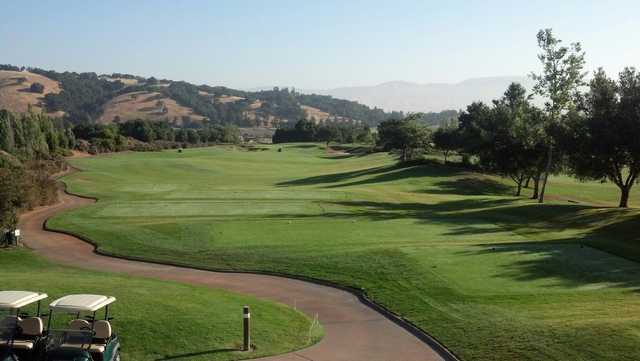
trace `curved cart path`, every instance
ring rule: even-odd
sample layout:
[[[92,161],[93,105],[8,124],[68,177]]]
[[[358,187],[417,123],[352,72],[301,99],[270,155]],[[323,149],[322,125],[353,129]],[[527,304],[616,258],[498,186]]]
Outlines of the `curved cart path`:
[[[303,281],[281,277],[255,274],[214,272],[113,258],[95,253],[93,246],[73,236],[44,230],[44,222],[49,218],[63,211],[91,204],[93,200],[78,197],[60,191],[60,202],[51,206],[41,207],[22,215],[20,222],[24,243],[37,253],[55,262],[85,268],[188,283],[224,289],[282,303],[297,308],[312,318],[317,316],[325,331],[325,337],[314,346],[288,354],[260,359],[272,361],[314,360],[339,361],[414,361],[446,360],[448,356],[439,354],[435,349],[392,321],[363,303],[354,295],[346,291]]]

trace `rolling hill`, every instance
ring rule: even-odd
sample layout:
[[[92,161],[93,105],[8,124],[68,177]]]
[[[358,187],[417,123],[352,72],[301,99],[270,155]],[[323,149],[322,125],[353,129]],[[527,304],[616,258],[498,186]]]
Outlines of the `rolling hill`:
[[[106,103],[103,109],[103,113],[97,121],[101,123],[107,123],[120,120],[141,119],[153,120],[158,121],[163,120],[167,120],[176,125],[183,125],[183,120],[187,117],[196,122],[202,121],[204,117],[194,113],[192,109],[180,105],[174,100],[159,92],[145,91],[138,91],[134,92],[130,92],[117,96]]]
[[[197,85],[182,81],[176,81],[118,73],[107,74],[64,72],[0,64],[0,108],[16,112],[25,112],[29,105],[66,118],[73,123],[92,122],[106,123],[136,119],[167,121],[176,126],[198,127],[206,120],[215,124],[231,123],[243,127],[269,127],[294,125],[299,119],[307,119],[319,122],[353,123],[375,126],[383,120],[405,116],[400,112],[387,112],[351,101],[324,95],[304,94],[285,88],[275,88],[257,91],[244,91],[219,86]],[[41,94],[29,92],[29,86],[35,82],[43,84],[46,90]]]
[[[60,93],[61,89],[58,82],[41,75],[25,71],[0,70],[0,109],[8,109],[17,112],[26,112],[30,105],[34,111],[40,111],[43,106],[43,97],[47,94],[55,94]],[[44,93],[35,93],[30,91],[30,86],[34,83],[39,83],[44,85]],[[50,112],[54,115],[61,116],[63,112]]]

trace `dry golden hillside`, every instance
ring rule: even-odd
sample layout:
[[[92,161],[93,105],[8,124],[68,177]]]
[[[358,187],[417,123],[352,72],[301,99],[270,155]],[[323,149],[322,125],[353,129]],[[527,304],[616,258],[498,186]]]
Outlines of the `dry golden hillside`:
[[[139,83],[137,79],[125,78],[115,78],[107,76],[101,76],[101,80],[102,79],[113,82],[118,81],[119,81],[128,86],[135,85],[136,85]]]
[[[178,124],[182,124],[182,116],[188,116],[195,121],[200,121],[205,118],[200,115],[194,114],[191,108],[184,107],[178,104],[172,99],[165,96],[157,92],[150,92],[142,91],[123,94],[111,100],[105,105],[103,114],[98,121],[102,123],[108,123],[112,122],[118,118],[123,121],[134,119],[161,120],[167,119]]]
[[[38,74],[27,72],[0,70],[0,109],[7,109],[16,112],[26,112],[30,104],[35,112],[42,110],[42,101],[45,94],[52,93],[59,93],[61,89],[58,82]],[[44,91],[42,94],[29,92],[29,88],[35,81],[44,85]],[[62,111],[50,114],[58,116],[63,115]]]
[[[301,106],[301,107],[305,112],[307,119],[312,120],[317,123],[321,121],[324,121],[329,118],[330,114],[319,109],[310,106],[302,105]]]

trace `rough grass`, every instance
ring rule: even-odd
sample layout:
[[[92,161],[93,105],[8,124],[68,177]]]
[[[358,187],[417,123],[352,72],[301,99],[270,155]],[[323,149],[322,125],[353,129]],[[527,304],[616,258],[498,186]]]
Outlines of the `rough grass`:
[[[117,318],[112,322],[123,343],[122,354],[124,360],[137,360],[185,359],[192,360],[234,360],[263,355],[283,353],[304,347],[319,337],[318,329],[309,337],[310,321],[304,315],[285,306],[223,291],[168,282],[158,281],[106,273],[92,272],[52,264],[25,250],[0,250],[0,269],[4,277],[0,289],[7,290],[16,289],[46,292],[49,296],[49,302],[66,294],[77,293],[92,293],[114,295],[118,300],[112,308],[112,315]],[[252,305],[252,342],[257,349],[250,355],[238,351],[242,343],[241,311],[243,305]]]
[[[616,204],[617,196],[615,186],[575,182],[565,178],[554,178],[548,189],[555,200],[544,205],[512,196],[512,185],[497,178],[435,164],[400,167],[387,154],[352,154],[328,155],[322,147],[306,144],[285,146],[283,153],[271,146],[268,151],[250,152],[228,147],[170,152],[135,154],[76,160],[73,164],[85,170],[66,179],[72,191],[101,198],[96,205],[59,216],[50,225],[80,233],[97,241],[105,251],[214,268],[275,271],[321,278],[363,288],[371,297],[434,335],[465,360],[640,360],[640,297],[640,265],[631,259],[640,259],[639,211],[594,207],[588,203]],[[636,191],[631,204],[640,204]]]

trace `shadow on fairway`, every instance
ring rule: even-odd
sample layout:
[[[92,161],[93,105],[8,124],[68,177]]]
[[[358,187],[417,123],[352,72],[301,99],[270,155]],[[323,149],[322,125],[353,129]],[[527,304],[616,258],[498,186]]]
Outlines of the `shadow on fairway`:
[[[463,177],[436,182],[433,187],[422,191],[423,193],[434,194],[445,194],[468,195],[488,195],[511,196],[514,192],[514,187],[508,186],[500,182],[490,178],[479,175],[474,176]]]
[[[314,176],[277,183],[277,186],[282,186],[324,185],[325,188],[335,188],[388,182],[412,178],[429,177],[451,177],[461,174],[464,170],[439,165],[432,162],[426,161],[421,164],[411,163],[400,163],[392,165],[376,167],[358,170]],[[363,179],[355,180],[355,178],[367,177]]]
[[[484,245],[480,250],[473,252],[468,251],[458,253],[462,256],[489,256],[499,254],[507,254],[510,260],[508,264],[500,266],[500,272],[493,277],[512,279],[518,281],[527,282],[541,280],[548,280],[551,288],[573,288],[585,290],[603,290],[609,288],[629,288],[636,292],[640,291],[640,264],[636,262],[613,255],[581,243],[579,239],[568,239],[548,242]]]
[[[223,349],[219,349],[199,352],[189,353],[174,355],[169,355],[162,358],[155,359],[154,361],[175,360],[184,359],[199,356],[213,355],[214,354],[228,352],[236,352],[241,351],[238,349],[227,348]]]

